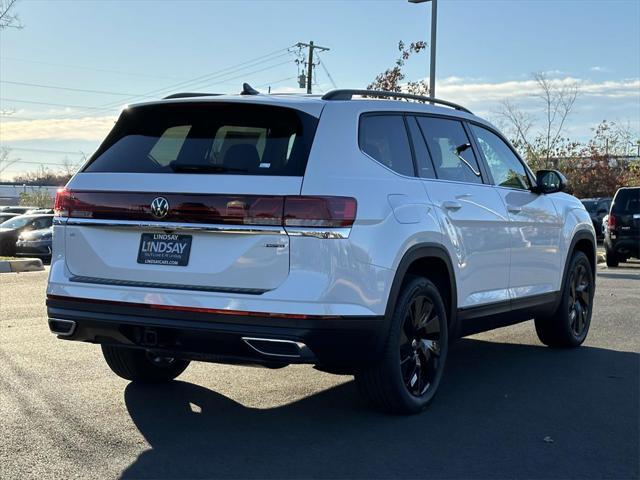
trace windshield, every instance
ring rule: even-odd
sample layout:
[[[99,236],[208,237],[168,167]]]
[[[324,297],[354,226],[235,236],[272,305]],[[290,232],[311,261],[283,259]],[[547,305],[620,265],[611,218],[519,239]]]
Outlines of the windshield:
[[[590,213],[595,213],[596,211],[597,205],[597,201],[593,200],[583,200],[582,202],[586,210]]]
[[[211,103],[179,103],[143,106],[124,111],[113,130],[85,168],[85,172],[171,173],[240,174],[264,175],[303,176],[306,167],[307,159],[317,124],[316,117],[288,108],[252,104]]]
[[[6,228],[13,229],[20,228],[24,226],[33,219],[29,217],[15,217],[0,224],[0,228]]]

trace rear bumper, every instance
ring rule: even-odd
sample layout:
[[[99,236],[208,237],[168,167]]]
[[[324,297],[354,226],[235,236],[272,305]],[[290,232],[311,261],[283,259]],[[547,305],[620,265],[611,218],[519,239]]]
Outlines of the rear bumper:
[[[280,365],[294,363],[309,363],[328,367],[353,368],[369,364],[378,358],[386,335],[384,317],[341,317],[277,316],[265,314],[233,313],[215,313],[197,310],[156,308],[152,305],[97,301],[93,300],[48,296],[47,306],[51,329],[58,333],[63,326],[69,326],[68,335],[58,335],[63,339],[103,344],[119,345],[168,353],[177,357],[222,363]],[[256,339],[281,340],[285,342],[255,342]],[[298,352],[293,345],[300,345]]]
[[[617,236],[617,239],[606,238],[605,243],[606,248],[618,254],[640,258],[640,236]]]

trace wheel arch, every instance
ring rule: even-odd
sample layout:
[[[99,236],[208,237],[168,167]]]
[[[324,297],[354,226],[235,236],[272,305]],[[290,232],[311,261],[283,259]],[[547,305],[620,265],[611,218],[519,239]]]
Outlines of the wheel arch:
[[[586,255],[591,265],[595,284],[596,268],[597,264],[596,243],[593,234],[587,230],[580,230],[574,234],[568,252],[563,272],[563,286],[567,276],[570,260],[573,255],[576,251],[581,251]]]
[[[595,289],[596,279],[597,256],[596,251],[596,242],[593,233],[588,230],[579,230],[573,235],[568,251],[563,270],[561,286],[561,292],[563,291],[566,284],[572,257],[576,251],[581,251],[586,255],[591,265],[593,274],[593,284]],[[556,305],[556,309],[561,299],[561,294]]]
[[[448,312],[448,323],[451,333],[455,334],[457,322],[456,316],[457,308],[457,292],[454,268],[447,250],[443,246],[433,243],[422,243],[413,246],[407,250],[400,261],[393,280],[385,312],[385,319],[389,321],[401,290],[407,279],[412,275],[418,275],[423,276],[433,281],[442,293]]]

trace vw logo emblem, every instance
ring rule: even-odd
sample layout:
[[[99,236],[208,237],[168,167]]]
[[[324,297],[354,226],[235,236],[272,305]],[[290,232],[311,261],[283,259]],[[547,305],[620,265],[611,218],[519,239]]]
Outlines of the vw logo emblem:
[[[152,215],[158,218],[164,218],[168,214],[169,210],[169,203],[167,199],[163,197],[156,197],[152,202],[150,207]]]

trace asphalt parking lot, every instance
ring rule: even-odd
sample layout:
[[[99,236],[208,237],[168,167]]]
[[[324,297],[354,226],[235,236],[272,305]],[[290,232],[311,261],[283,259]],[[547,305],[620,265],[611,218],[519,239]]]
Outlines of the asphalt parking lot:
[[[111,373],[96,346],[59,341],[48,332],[44,303],[46,272],[0,275],[0,473],[1,479],[46,478],[567,478],[639,478],[640,440],[640,262],[615,269],[599,269],[595,309],[590,334],[584,347],[568,351],[551,350],[539,344],[531,322],[460,340],[452,347],[444,380],[434,405],[420,416],[400,417],[378,414],[359,402],[351,377],[332,376],[302,365],[275,370],[193,363],[177,382],[157,387],[128,384]]]

